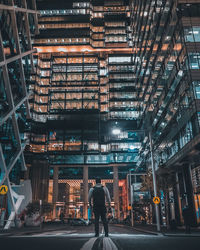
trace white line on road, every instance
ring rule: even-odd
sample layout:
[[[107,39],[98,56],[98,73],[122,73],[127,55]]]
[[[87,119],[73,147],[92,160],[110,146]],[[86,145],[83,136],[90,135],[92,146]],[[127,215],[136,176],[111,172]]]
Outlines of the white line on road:
[[[93,237],[95,238],[92,238],[84,244],[80,250],[92,250],[92,248],[94,244],[97,239],[97,237]]]
[[[107,237],[99,239],[102,240],[103,240],[103,250],[118,250],[117,246],[115,244],[112,240],[113,239],[111,239]],[[92,238],[85,243],[80,250],[92,250],[93,247],[97,239],[97,237],[93,237],[95,238]]]
[[[28,237],[26,238],[31,237],[52,237],[65,236],[63,237],[70,235],[74,233],[76,231],[64,231],[66,232],[53,233],[49,232],[39,233],[34,234],[34,233],[30,235],[11,235],[10,237],[14,238],[19,237],[23,238],[24,237]]]
[[[106,237],[104,238],[103,239],[103,250],[118,250],[118,249],[115,244],[112,240],[112,239]]]
[[[40,237],[65,237],[82,238],[94,238],[94,233],[75,233],[75,231],[67,231],[63,232],[55,233],[47,232],[35,234],[25,235],[11,235],[7,237],[15,238],[19,238]],[[162,235],[156,235],[138,234],[129,234],[121,233],[123,234],[117,233],[110,233],[109,235],[110,237],[125,238],[137,238],[146,237],[144,238],[150,237],[150,238],[154,237],[156,238],[160,236],[161,237],[165,237]],[[100,234],[101,238],[103,235],[104,234]]]
[[[148,237],[152,238],[153,237],[159,237],[157,235],[153,235],[141,234],[131,234],[121,233],[123,234],[117,233],[109,233],[109,236],[114,237],[130,237],[134,238],[141,237],[146,237],[144,238]],[[161,236],[163,236],[162,234]]]

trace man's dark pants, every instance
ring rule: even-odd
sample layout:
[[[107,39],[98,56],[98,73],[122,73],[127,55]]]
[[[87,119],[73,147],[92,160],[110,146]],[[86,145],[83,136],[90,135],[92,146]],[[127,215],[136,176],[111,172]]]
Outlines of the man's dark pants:
[[[106,217],[106,207],[104,206],[100,206],[102,207],[94,207],[93,210],[95,217],[95,235],[99,235],[99,218],[101,215],[101,219],[103,223],[105,234],[106,235],[108,235],[108,223]]]

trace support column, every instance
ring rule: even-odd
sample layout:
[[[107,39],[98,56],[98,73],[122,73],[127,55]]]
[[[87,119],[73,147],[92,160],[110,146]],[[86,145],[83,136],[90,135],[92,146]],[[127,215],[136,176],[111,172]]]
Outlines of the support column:
[[[54,166],[53,175],[53,195],[52,199],[53,207],[53,218],[56,218],[57,214],[56,213],[56,204],[58,197],[58,170],[60,169],[56,166],[55,168]]]
[[[185,165],[183,169],[183,174],[185,189],[186,201],[188,206],[189,206],[191,213],[190,218],[190,222],[192,226],[196,226],[197,223],[196,218],[195,204],[194,199],[194,194],[192,182],[191,171],[191,167],[188,163],[188,165]]]
[[[115,218],[119,218],[118,219],[120,218],[119,203],[119,187],[118,172],[118,166],[113,166],[113,188],[114,200],[115,214]]]
[[[40,186],[41,175],[40,166],[38,162],[39,161],[33,160],[33,162],[31,168],[31,177],[32,193],[32,197],[33,201],[35,201],[39,200]]]
[[[179,225],[183,224],[182,210],[181,207],[181,197],[180,192],[179,181],[178,172],[176,172],[175,175],[175,179],[176,181],[174,185],[175,187],[174,195],[175,207],[175,214],[177,225]]]
[[[84,219],[88,219],[88,166],[84,166],[83,169],[83,204],[84,202],[83,207],[83,215]]]

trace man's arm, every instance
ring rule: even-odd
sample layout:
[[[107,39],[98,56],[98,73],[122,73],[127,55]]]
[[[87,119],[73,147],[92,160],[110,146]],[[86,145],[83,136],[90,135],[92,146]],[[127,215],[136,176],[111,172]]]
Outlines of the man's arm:
[[[92,206],[91,201],[93,190],[93,188],[90,188],[88,196],[89,205]]]
[[[104,190],[107,202],[108,202],[109,206],[111,205],[111,200],[109,190],[107,189],[108,188],[104,186]]]

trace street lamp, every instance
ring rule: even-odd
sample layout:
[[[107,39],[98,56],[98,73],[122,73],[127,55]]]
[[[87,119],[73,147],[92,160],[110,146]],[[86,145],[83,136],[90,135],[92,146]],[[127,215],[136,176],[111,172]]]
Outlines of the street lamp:
[[[155,167],[155,163],[153,153],[152,137],[151,130],[149,133],[150,152],[151,154],[151,159],[152,171],[153,183],[154,193],[154,197],[157,197],[157,189],[156,180]],[[156,217],[157,231],[160,232],[160,220],[159,209],[158,204],[155,204],[156,213]]]
[[[149,136],[148,134],[149,139],[150,151],[151,157],[152,175],[153,179],[154,197],[157,197],[157,189],[156,180],[155,167],[155,163],[153,154],[153,150],[152,133],[150,128],[149,130]],[[157,231],[159,232],[160,230],[160,220],[159,209],[158,204],[155,204],[156,216]],[[131,221],[133,225],[132,212],[132,194],[131,179],[131,175],[129,172],[130,178],[129,176],[130,184],[130,193],[131,211]],[[119,127],[116,127],[112,129],[112,133],[115,135],[117,135],[121,133],[121,131]],[[138,130],[138,132],[143,132],[143,133],[148,130]],[[133,149],[133,145],[131,145],[130,147],[131,151]]]
[[[145,140],[145,142],[149,139],[150,152],[151,156],[152,175],[153,179],[153,185],[154,193],[154,197],[157,197],[157,188],[156,181],[155,166],[155,162],[153,152],[153,146],[152,137],[152,133],[151,129],[142,129],[144,130],[139,130],[144,133],[148,131],[149,131],[149,133]],[[158,204],[155,204],[156,219],[157,231],[160,232],[160,217]],[[149,122],[148,123],[149,125]]]
[[[112,131],[113,134],[115,135],[119,135],[121,132],[122,131],[118,128],[114,128]]]
[[[134,145],[130,145],[129,148],[130,150],[134,150],[135,148],[135,146]]]

